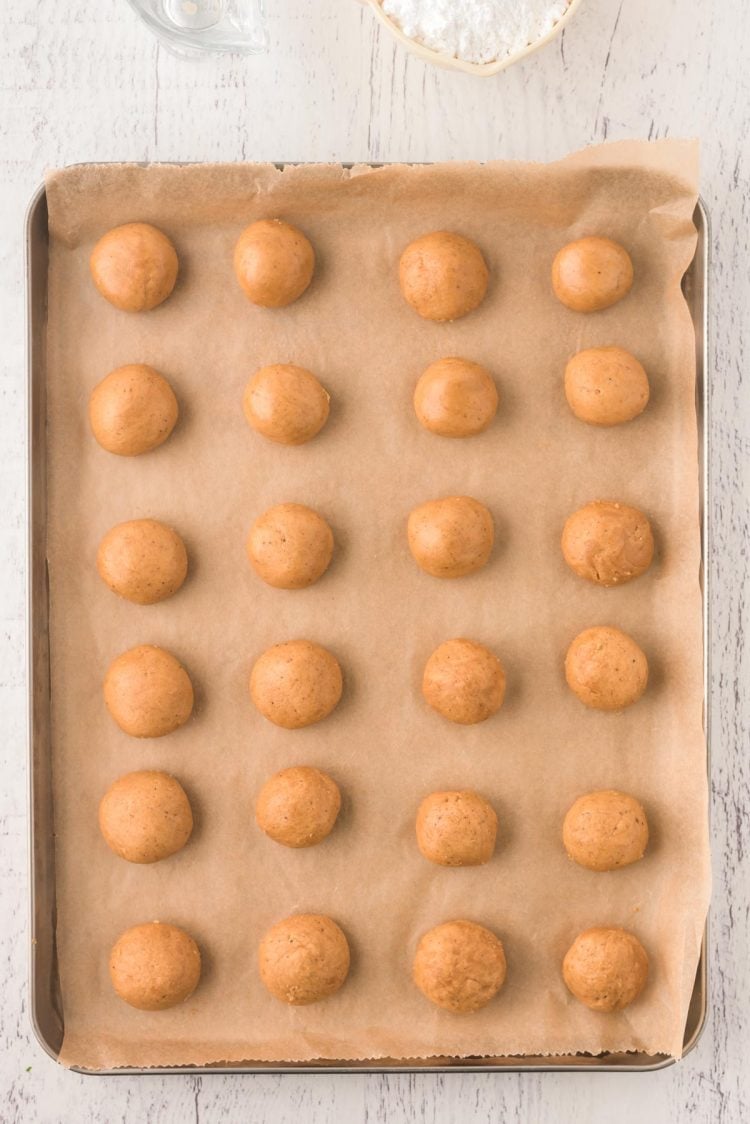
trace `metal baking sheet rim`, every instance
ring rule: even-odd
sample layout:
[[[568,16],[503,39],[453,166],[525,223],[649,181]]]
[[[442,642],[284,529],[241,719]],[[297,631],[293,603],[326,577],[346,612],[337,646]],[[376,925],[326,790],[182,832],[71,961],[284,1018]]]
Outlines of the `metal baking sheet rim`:
[[[49,669],[48,580],[46,557],[46,427],[45,390],[48,239],[46,191],[41,185],[30,200],[25,219],[26,317],[27,514],[26,621],[28,696],[28,776],[30,924],[30,1017],[33,1032],[42,1049],[57,1062],[65,1028],[55,957],[55,894],[51,780],[49,745]],[[108,1070],[71,1069],[88,1075],[186,1074],[207,1072],[229,1074],[277,1074],[522,1072],[648,1072],[662,1069],[680,1060],[670,1055],[647,1055],[635,1052],[623,1054],[479,1058],[378,1060],[370,1064],[359,1062],[213,1064],[147,1068],[125,1067]],[[699,468],[701,480],[701,512],[704,669],[704,726],[707,744],[707,767],[710,771],[710,610],[709,579],[711,486],[709,468],[710,395],[707,306],[710,224],[705,204],[699,198],[694,217],[698,233],[696,252],[683,283],[696,334],[696,405],[699,427]],[[705,1028],[708,1008],[707,954],[709,926],[707,919],[686,1027],[682,1058],[695,1048]]]

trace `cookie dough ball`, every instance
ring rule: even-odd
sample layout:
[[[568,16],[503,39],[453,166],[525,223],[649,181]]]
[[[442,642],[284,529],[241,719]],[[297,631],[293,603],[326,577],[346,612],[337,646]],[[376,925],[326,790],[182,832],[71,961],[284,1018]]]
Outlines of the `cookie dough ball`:
[[[249,381],[243,399],[243,409],[248,424],[265,437],[277,443],[287,445],[302,445],[318,434],[328,420],[330,397],[315,376],[304,368],[291,364],[275,364],[260,369]]]
[[[160,861],[178,852],[189,840],[193,827],[192,811],[185,791],[175,778],[165,773],[156,771],[138,771],[123,776],[113,783],[101,800],[99,807],[99,827],[109,847],[122,858],[133,863],[148,864]]]
[[[100,294],[118,309],[133,312],[152,310],[167,299],[174,289],[178,272],[178,257],[170,239],[154,226],[144,223],[129,223],[112,229],[98,241],[90,256],[90,270],[95,285]]]
[[[642,413],[648,403],[650,393],[648,377],[641,363],[627,351],[619,347],[610,346],[586,349],[573,356],[565,367],[565,394],[571,410],[580,419],[595,426],[610,427],[630,421]]]
[[[262,715],[274,724],[289,729],[301,728],[318,722],[327,717],[339,703],[343,688],[341,668],[335,657],[321,645],[305,640],[294,640],[275,645],[263,653],[254,664],[250,679],[250,692],[252,700]]]
[[[568,686],[585,705],[591,708],[609,711],[620,710],[638,701],[646,689],[648,678],[648,663],[645,654],[628,634],[616,628],[604,626],[597,626],[580,633],[569,646],[565,662],[565,673]]]
[[[497,830],[497,817],[493,808],[483,797],[472,791],[433,792],[423,800],[417,813],[416,832],[418,847],[424,857],[436,864],[453,867],[481,865],[489,861],[494,852]]]
[[[440,1007],[455,1013],[470,1013],[481,1009],[498,993],[504,982],[506,974],[506,961],[502,943],[489,929],[464,919],[441,924],[424,934],[418,945],[413,964],[413,978],[416,985],[431,1002]]]
[[[306,588],[316,582],[326,571],[332,558],[334,543],[333,534],[327,522],[313,510],[301,504],[287,503],[272,507],[257,519],[250,530],[247,542],[247,551],[250,562],[257,574],[268,584],[276,588],[294,590]]]
[[[480,433],[488,427],[496,414],[499,398],[495,383],[487,370],[478,364],[463,359],[451,357],[434,362],[424,371],[417,384],[414,395],[414,408],[420,423],[428,430],[441,436],[452,437],[466,437]]]
[[[112,528],[101,541],[97,555],[97,567],[100,577],[111,590],[127,600],[142,605],[154,604],[173,595],[186,580],[188,564],[187,553],[182,539],[173,529],[153,519],[141,519],[121,523]]]
[[[239,283],[251,303],[267,308],[277,308],[289,305],[298,299],[310,285],[315,267],[315,255],[312,245],[303,233],[293,226],[279,219],[268,219],[255,222],[245,229],[237,242],[234,253],[234,268]]]
[[[169,437],[178,419],[179,407],[171,386],[154,368],[141,364],[130,364],[118,368],[109,373],[92,391],[89,402],[89,420],[95,439],[107,451],[122,456],[136,456],[158,447]]]
[[[282,770],[269,779],[260,791],[256,806],[256,819],[261,830],[276,842],[292,848],[302,848],[318,844],[330,834],[334,827],[341,805],[340,793],[337,785],[327,774],[313,767],[299,766]]]
[[[639,996],[647,982],[649,967],[647,954],[639,940],[629,931],[619,928],[593,928],[580,933],[566,954],[563,963],[563,976],[566,986],[577,999],[591,1009],[607,1013],[622,1010]]]
[[[109,667],[104,683],[104,700],[111,715],[123,731],[139,739],[165,736],[187,722],[193,710],[194,696],[192,684],[187,672],[170,652],[152,645],[141,645],[125,652],[115,659]]]
[[[268,990],[275,998],[292,1005],[306,1005],[328,998],[342,987],[348,975],[350,964],[350,951],[346,937],[339,926],[328,916],[309,914],[298,914],[280,921],[267,932],[259,946],[259,968],[261,979]]]
[[[607,238],[595,237],[585,237],[565,245],[556,255],[552,269],[552,284],[556,297],[569,309],[581,312],[591,312],[606,309],[623,299],[630,290],[633,282],[633,266],[629,254],[621,245]]]
[[[609,501],[595,501],[584,506],[569,517],[564,526],[561,542],[563,555],[568,566],[578,575],[596,584],[609,587],[625,583],[643,574],[651,564],[654,552],[654,541],[649,520],[641,511],[631,506]]]
[[[570,858],[580,865],[594,871],[608,871],[632,864],[643,857],[648,843],[649,833],[644,807],[632,796],[615,790],[606,790],[587,794],[578,798],[568,811],[563,824],[563,843]]]
[[[132,1007],[150,1011],[162,1010],[175,1006],[190,997],[199,983],[201,972],[201,957],[197,944],[184,930],[173,925],[156,921],[132,927],[124,932],[110,951],[109,970],[113,987],[118,996]]]
[[[480,569],[488,562],[494,542],[494,526],[491,514],[485,506],[473,498],[461,496],[444,498],[426,502],[414,509],[409,516],[407,530],[409,547],[413,557],[422,570],[433,576],[441,578],[456,578],[470,574]]]
[[[400,257],[399,274],[401,290],[405,299],[422,318],[438,322],[451,321],[468,314],[482,303],[488,287],[489,272],[479,247],[467,238],[451,232],[439,231],[422,236],[408,245]]]
[[[425,701],[442,716],[455,723],[470,725],[484,721],[496,713],[503,704],[506,682],[503,666],[497,657],[486,647],[470,640],[458,638],[444,642],[430,656],[424,668],[422,688]]]

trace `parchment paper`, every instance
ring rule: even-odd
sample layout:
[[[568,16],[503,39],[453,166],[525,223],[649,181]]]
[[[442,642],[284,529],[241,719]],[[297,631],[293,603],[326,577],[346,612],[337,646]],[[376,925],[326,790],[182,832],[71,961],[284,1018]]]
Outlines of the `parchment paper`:
[[[337,166],[82,166],[51,174],[48,186],[52,242],[49,299],[49,541],[58,950],[65,1033],[61,1060],[88,1067],[322,1058],[350,1059],[636,1050],[679,1054],[709,896],[705,746],[702,731],[701,610],[693,331],[679,282],[694,252],[697,151],[692,143],[611,144],[548,166],[503,163],[344,170]],[[116,776],[143,767],[169,770],[184,782],[198,815],[195,837],[180,855],[151,867],[126,864],[107,849],[97,830],[97,801]],[[425,929],[451,918],[470,918],[491,927],[505,942],[509,976],[500,996],[477,1014],[461,1017],[432,1008],[410,981],[412,952]],[[330,914],[344,927],[354,952],[350,980],[336,996],[316,1006],[288,1009],[265,992],[256,970],[257,943],[271,923],[298,910]],[[107,952],[123,928],[152,918],[178,923],[198,939],[206,966],[200,988],[186,1004],[161,1014],[135,1011],[114,996],[108,979]],[[144,641],[168,647],[187,665],[197,689],[196,715],[185,728],[163,739],[138,741],[119,731],[104,708],[100,684],[113,656]],[[251,706],[246,685],[253,660],[270,644],[295,637],[315,639],[338,655],[346,678],[345,699],[330,720],[298,732],[274,728]],[[491,266],[491,289],[481,310],[451,325],[424,323],[403,302],[397,283],[397,255],[413,237],[440,227],[457,230],[477,240]],[[112,457],[96,445],[86,424],[89,390],[114,366],[130,362],[152,363],[172,381],[183,411],[177,431],[159,451],[134,459]],[[597,589],[567,571],[558,544],[566,515],[596,497],[622,500],[647,510],[655,527],[659,556],[648,575],[620,589]],[[95,293],[86,265],[94,241],[113,224],[149,220],[173,237],[182,263],[178,288],[160,309],[140,316],[116,311]],[[190,577],[179,595],[157,606],[138,607],[117,599],[95,574],[96,544],[113,523],[147,515],[166,521],[184,535],[190,554]],[[274,591],[250,571],[243,546],[250,523],[269,506],[286,500],[309,504],[331,521],[338,546],[330,572],[308,591]],[[416,568],[406,546],[405,517],[419,501],[453,494],[471,494],[491,507],[498,545],[483,572],[454,582],[432,579]],[[315,244],[319,266],[309,294],[285,311],[252,308],[233,279],[231,250],[245,223],[277,214],[302,227]],[[633,793],[647,806],[653,836],[646,860],[618,873],[592,874],[569,862],[561,844],[562,816],[580,793],[611,785]],[[620,1015],[593,1014],[567,994],[559,966],[577,932],[594,924],[634,929],[649,952],[652,979],[640,1000]],[[648,653],[653,676],[644,700],[620,715],[588,711],[565,687],[562,661],[570,640],[585,627],[607,623],[629,630]],[[419,693],[423,663],[439,642],[457,635],[494,648],[506,666],[509,694],[499,715],[476,727],[452,726],[427,708]],[[318,439],[297,449],[275,446],[247,429],[240,404],[245,383],[259,365],[291,361],[312,368],[332,394],[331,420]],[[331,772],[345,794],[341,823],[322,846],[295,852],[272,843],[254,825],[254,796],[273,771],[304,762]],[[653,398],[641,420],[607,432],[572,417],[562,391],[563,364],[577,348],[621,344],[645,362]],[[429,361],[456,354],[481,362],[495,374],[502,399],[497,422],[482,436],[460,442],[422,431],[410,405],[415,381]],[[497,852],[488,866],[442,869],[422,859],[413,840],[416,808],[430,790],[474,787],[492,800],[501,819]],[[636,280],[631,296],[611,310],[584,317],[562,308],[549,291],[550,261],[562,243],[589,232],[613,236],[632,252]]]

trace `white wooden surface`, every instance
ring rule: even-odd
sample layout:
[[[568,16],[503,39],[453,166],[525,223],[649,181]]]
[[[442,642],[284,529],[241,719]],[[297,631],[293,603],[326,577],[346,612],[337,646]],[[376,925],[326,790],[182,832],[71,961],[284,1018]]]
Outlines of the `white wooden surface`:
[[[750,135],[750,5],[740,0],[588,0],[562,39],[496,79],[474,79],[429,68],[404,54],[354,0],[269,0],[271,49],[265,58],[180,62],[159,48],[122,0],[7,0],[0,7],[0,586],[1,608],[0,685],[5,731],[0,747],[0,829],[4,850],[0,874],[0,1121],[199,1121],[445,1121],[712,1122],[750,1121],[750,1079],[745,1048],[750,1038],[750,689],[750,656],[746,650],[750,425],[745,356],[750,357]],[[46,167],[86,160],[431,160],[453,158],[552,158],[590,142],[611,138],[699,135],[703,143],[703,193],[712,215],[713,517],[713,830],[715,885],[712,928],[710,1021],[701,1043],[685,1062],[661,1073],[637,1075],[515,1075],[352,1077],[79,1077],[54,1066],[30,1036],[27,1012],[24,613],[24,369],[22,219],[26,203]]]

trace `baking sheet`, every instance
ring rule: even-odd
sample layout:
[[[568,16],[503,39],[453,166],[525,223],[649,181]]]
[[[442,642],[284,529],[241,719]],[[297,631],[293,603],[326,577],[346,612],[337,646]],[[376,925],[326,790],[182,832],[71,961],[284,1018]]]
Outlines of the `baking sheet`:
[[[338,168],[87,167],[53,175],[48,183],[52,240],[49,345],[49,504],[59,961],[66,1030],[62,1060],[91,1067],[216,1061],[635,1050],[679,1054],[708,898],[700,633],[698,500],[692,327],[678,284],[694,250],[695,149],[672,144],[609,146],[552,166],[496,165],[342,171]],[[178,857],[152,868],[129,868],[98,839],[95,810],[102,791],[122,771],[164,767],[183,779],[200,813],[196,840]],[[509,978],[498,1001],[466,1020],[432,1009],[408,980],[412,950],[425,928],[457,915],[493,926],[507,945]],[[354,945],[354,969],[345,990],[318,1007],[286,1010],[265,994],[254,970],[257,941],[271,922],[298,909],[332,913]],[[151,916],[185,925],[201,943],[209,967],[200,990],[184,1007],[155,1016],[129,1010],[109,992],[105,953],[122,928]],[[199,687],[199,709],[189,727],[157,742],[133,742],[113,726],[101,703],[100,679],[114,654],[144,640],[164,644],[184,660]],[[402,246],[414,235],[444,225],[478,239],[495,280],[483,310],[451,326],[423,324],[401,303],[393,267]],[[112,365],[151,361],[171,378],[183,406],[183,423],[168,444],[149,457],[123,462],[100,451],[86,431],[85,406],[90,388]],[[302,731],[277,731],[253,712],[245,685],[253,658],[271,643],[296,635],[314,638],[336,651],[348,680],[345,702],[328,722]],[[568,512],[597,496],[624,499],[646,508],[656,524],[660,555],[653,573],[623,590],[589,589],[567,572],[556,545]],[[159,311],[135,318],[109,308],[91,291],[86,264],[89,248],[106,227],[133,218],[155,221],[175,238],[185,269],[177,293]],[[176,599],[145,609],[118,602],[99,582],[92,564],[98,540],[113,522],[143,515],[167,519],[186,537],[193,575]],[[270,590],[247,571],[243,537],[256,513],[287,498],[309,503],[330,518],[340,544],[335,564],[319,585],[299,594]],[[322,267],[313,290],[283,315],[252,309],[232,282],[230,249],[245,222],[276,212],[303,226],[316,245]],[[427,497],[460,492],[476,495],[492,508],[500,535],[493,561],[484,572],[456,583],[439,583],[416,570],[405,547],[404,521],[411,507]],[[629,925],[652,955],[653,981],[642,1000],[621,1015],[604,1018],[579,1007],[562,986],[558,963],[577,930],[601,922]],[[580,791],[612,784],[644,799],[654,830],[653,850],[638,868],[602,876],[572,868],[558,843],[562,815]],[[569,415],[559,388],[563,362],[576,348],[611,341],[631,347],[650,369],[654,402],[640,422],[619,431],[590,431]],[[563,686],[561,659],[572,635],[592,623],[615,623],[633,632],[651,657],[654,687],[637,707],[617,717],[585,711]],[[465,634],[494,646],[507,666],[510,694],[500,715],[477,728],[452,728],[422,706],[418,688],[422,664],[437,642]],[[306,761],[330,770],[345,792],[344,821],[323,847],[291,854],[262,837],[252,822],[253,797],[263,780],[278,768]],[[289,360],[310,365],[334,396],[332,419],[319,441],[292,451],[268,445],[246,429],[240,403],[247,376],[262,363]],[[496,426],[469,442],[445,442],[420,431],[409,406],[414,382],[428,361],[453,352],[484,362],[495,372],[503,401]],[[437,787],[475,787],[492,798],[501,820],[500,847],[488,867],[457,871],[428,867],[413,845],[413,817],[421,796]],[[622,239],[633,253],[639,282],[623,305],[588,319],[569,314],[548,294],[548,267],[555,249],[569,237],[594,230]]]

